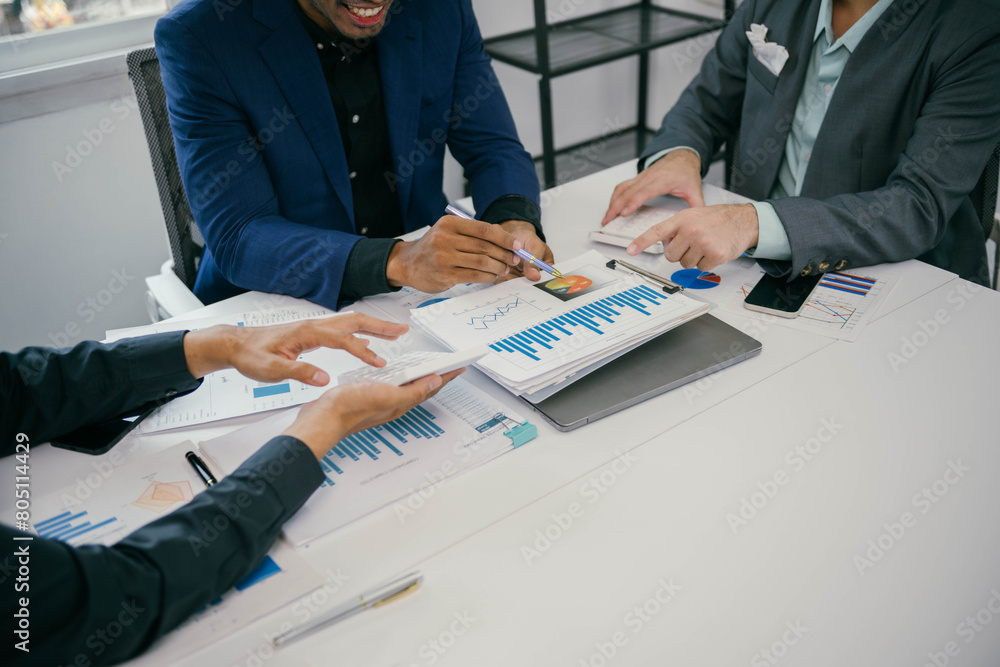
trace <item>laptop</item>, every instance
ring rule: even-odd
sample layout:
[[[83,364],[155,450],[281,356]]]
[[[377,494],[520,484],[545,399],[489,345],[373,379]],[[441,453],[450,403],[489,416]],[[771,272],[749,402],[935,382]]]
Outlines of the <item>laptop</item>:
[[[536,403],[525,397],[519,397],[561,431],[570,431],[757,355],[761,352],[761,343],[711,315],[706,314],[662,334],[589,374],[549,397]]]

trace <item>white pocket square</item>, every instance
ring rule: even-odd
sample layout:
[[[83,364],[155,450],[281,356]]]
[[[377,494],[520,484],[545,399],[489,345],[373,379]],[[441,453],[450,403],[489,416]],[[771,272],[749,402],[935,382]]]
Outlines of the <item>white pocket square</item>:
[[[746,32],[748,38],[753,49],[754,56],[771,72],[776,76],[780,74],[789,56],[787,49],[783,46],[773,43],[767,43],[765,39],[769,29],[764,24],[751,24],[751,30]]]

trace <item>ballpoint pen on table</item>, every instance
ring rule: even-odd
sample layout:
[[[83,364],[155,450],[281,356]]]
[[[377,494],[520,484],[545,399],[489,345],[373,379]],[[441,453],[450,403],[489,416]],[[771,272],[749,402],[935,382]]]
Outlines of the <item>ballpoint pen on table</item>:
[[[529,265],[533,265],[558,278],[564,278],[563,274],[547,263],[537,258],[531,253],[522,248],[514,252],[520,257]],[[448,214],[471,220],[475,218],[456,206],[449,204],[445,209]]]
[[[618,264],[628,272],[637,274],[657,284],[661,285],[664,291],[671,294],[684,290],[683,286],[648,271],[642,268],[622,260],[615,259],[608,262],[608,268],[614,268]]]
[[[217,483],[217,480],[212,473],[203,460],[193,452],[189,451],[185,456],[188,461],[196,471],[207,487],[209,487]]]
[[[276,636],[273,640],[273,644],[279,648],[286,645],[293,640],[311,632],[326,624],[338,622],[353,616],[366,609],[382,606],[416,590],[424,578],[420,572],[412,572],[391,582],[363,594],[289,631]]]

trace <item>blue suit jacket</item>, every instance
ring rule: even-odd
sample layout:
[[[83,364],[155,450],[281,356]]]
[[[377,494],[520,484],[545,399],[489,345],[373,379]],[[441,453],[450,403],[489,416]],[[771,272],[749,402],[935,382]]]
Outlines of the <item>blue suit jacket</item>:
[[[290,0],[184,0],[156,24],[155,39],[183,184],[206,245],[194,292],[205,302],[212,302],[249,290],[287,294],[337,308],[346,261],[357,240],[349,172],[335,114],[316,52]],[[516,194],[538,202],[539,189],[533,163],[519,142],[509,109],[484,48],[470,0],[395,0],[385,30],[375,39],[395,172],[386,176],[399,199],[407,232],[436,222],[447,203],[442,187],[445,145],[465,168],[477,210],[482,211],[501,196]]]
[[[835,90],[814,147],[800,197],[771,200],[789,237],[792,262],[760,262],[771,273],[806,273],[918,258],[980,283],[986,283],[985,237],[969,195],[981,176],[1000,135],[1000,2],[973,0],[896,0],[863,38],[847,64]],[[694,146],[704,158],[703,170],[722,143],[738,135],[734,190],[754,199],[766,201],[774,186],[811,53],[821,0],[745,0],[694,78],[644,153],[645,157],[672,146]],[[745,33],[754,22],[768,26],[767,41],[787,46],[789,58],[778,77],[756,60]]]

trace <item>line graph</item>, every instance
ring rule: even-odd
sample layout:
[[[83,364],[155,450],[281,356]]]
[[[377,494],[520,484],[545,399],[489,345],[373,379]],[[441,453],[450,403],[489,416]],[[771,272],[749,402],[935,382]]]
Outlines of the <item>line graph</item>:
[[[829,322],[838,322],[847,323],[853,315],[856,309],[839,304],[829,304],[816,300],[806,301],[805,308],[810,309],[817,312],[805,311],[801,316],[813,319]]]
[[[466,325],[477,331],[488,330],[502,320],[504,324],[508,324],[507,319],[515,319],[513,315],[530,315],[529,310],[540,310],[529,301],[516,295],[511,301],[509,297],[493,303],[462,314],[463,316],[467,316],[465,320]]]

